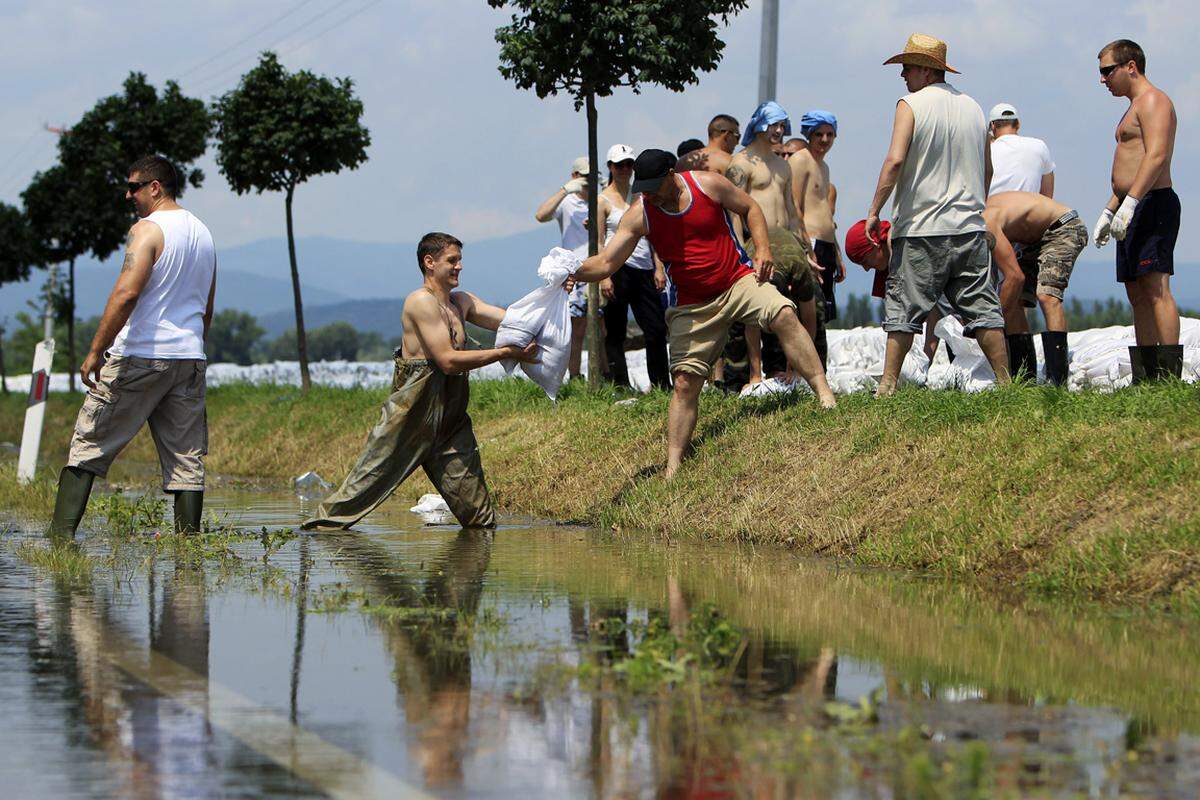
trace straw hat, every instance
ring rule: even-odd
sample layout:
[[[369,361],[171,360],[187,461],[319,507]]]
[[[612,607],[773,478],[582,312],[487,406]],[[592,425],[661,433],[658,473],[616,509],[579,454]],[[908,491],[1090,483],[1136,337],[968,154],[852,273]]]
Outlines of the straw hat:
[[[898,63],[925,67],[960,74],[959,71],[947,65],[946,61],[947,47],[946,43],[934,37],[914,32],[909,38],[903,52],[886,60],[883,65]]]

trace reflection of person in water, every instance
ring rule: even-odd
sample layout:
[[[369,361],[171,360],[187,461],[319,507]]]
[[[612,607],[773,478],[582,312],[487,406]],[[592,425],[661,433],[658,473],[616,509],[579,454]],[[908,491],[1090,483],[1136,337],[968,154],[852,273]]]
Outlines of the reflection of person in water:
[[[454,786],[462,783],[470,718],[471,650],[455,641],[464,622],[477,613],[491,553],[492,533],[465,528],[429,562],[420,577],[383,545],[372,540],[346,535],[321,536],[343,558],[339,563],[350,567],[367,593],[387,600],[389,605],[432,612],[423,619],[377,617],[389,649],[395,661],[395,675],[409,729],[415,734],[409,746],[429,786]]]

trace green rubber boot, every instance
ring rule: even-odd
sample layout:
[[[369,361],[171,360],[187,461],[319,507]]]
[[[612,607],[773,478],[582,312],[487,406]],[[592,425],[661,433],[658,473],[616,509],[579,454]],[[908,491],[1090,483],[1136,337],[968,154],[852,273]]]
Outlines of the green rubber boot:
[[[1046,331],[1041,334],[1043,349],[1043,356],[1045,367],[1045,377],[1049,383],[1061,387],[1066,385],[1068,376],[1068,359],[1067,332]]]
[[[1006,335],[1009,359],[1009,367],[1011,376],[1015,381],[1019,378],[1036,383],[1037,379],[1037,367],[1036,352],[1033,342],[1032,334],[1026,333],[1022,334],[1010,334]]]
[[[180,533],[198,533],[201,529],[203,501],[204,491],[176,491],[174,501],[174,514],[175,532]]]
[[[1139,345],[1128,347],[1130,357],[1132,385],[1138,385],[1146,383],[1154,379],[1157,373],[1157,354],[1154,346],[1146,346]]]
[[[47,534],[50,538],[73,540],[78,527],[84,515],[95,477],[94,474],[76,467],[64,467],[60,474],[53,517]]]
[[[1155,380],[1178,380],[1182,378],[1183,355],[1183,345],[1158,345],[1154,347],[1156,352],[1155,359],[1156,359],[1154,375]]]

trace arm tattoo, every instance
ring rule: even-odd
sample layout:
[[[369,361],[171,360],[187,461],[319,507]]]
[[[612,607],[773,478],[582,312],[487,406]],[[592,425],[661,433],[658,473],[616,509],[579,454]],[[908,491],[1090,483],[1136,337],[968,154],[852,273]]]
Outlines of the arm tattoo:
[[[744,168],[737,164],[731,164],[726,171],[726,177],[738,188],[744,190],[748,184],[749,178],[748,174]]]
[[[129,271],[133,266],[134,255],[132,250],[133,234],[131,230],[126,239],[126,249],[123,263],[120,271],[123,273]]]

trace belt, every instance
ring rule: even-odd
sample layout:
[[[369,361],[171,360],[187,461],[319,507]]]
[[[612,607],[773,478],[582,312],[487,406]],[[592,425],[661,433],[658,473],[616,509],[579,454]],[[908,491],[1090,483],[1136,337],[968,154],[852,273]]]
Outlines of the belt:
[[[1054,231],[1074,220],[1079,219],[1079,213],[1073,210],[1066,213],[1059,218],[1047,228],[1047,233]]]

